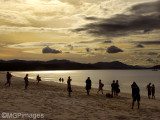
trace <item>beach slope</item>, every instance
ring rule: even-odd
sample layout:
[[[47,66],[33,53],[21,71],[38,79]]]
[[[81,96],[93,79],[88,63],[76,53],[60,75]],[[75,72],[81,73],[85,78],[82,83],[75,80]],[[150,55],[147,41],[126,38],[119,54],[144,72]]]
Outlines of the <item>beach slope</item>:
[[[10,87],[5,87],[4,85],[6,81],[6,72],[0,72],[0,119],[2,119],[2,112],[9,113],[14,113],[37,114],[41,113],[45,115],[44,116],[43,120],[135,120],[139,119],[146,120],[160,120],[160,100],[158,99],[154,100],[150,99],[150,100],[146,97],[141,97],[140,108],[141,109],[137,109],[136,103],[134,109],[131,109],[131,105],[132,99],[131,94],[120,93],[120,96],[113,98],[106,98],[105,95],[97,94],[97,89],[91,89],[90,97],[86,95],[85,87],[72,86],[73,91],[70,98],[68,97],[67,88],[65,84],[45,82],[43,81],[38,85],[36,84],[36,80],[28,80],[30,81],[29,85],[28,90],[24,90],[24,82],[23,78],[12,77],[12,83]],[[104,91],[105,94],[111,91]],[[27,120],[29,118],[23,118]]]

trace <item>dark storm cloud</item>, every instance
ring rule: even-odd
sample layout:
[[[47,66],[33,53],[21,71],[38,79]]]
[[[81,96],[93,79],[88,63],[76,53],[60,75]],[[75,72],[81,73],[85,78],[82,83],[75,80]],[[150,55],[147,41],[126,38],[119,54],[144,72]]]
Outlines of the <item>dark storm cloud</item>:
[[[67,47],[71,50],[73,50],[74,47],[70,44],[65,46],[66,47]]]
[[[160,45],[160,41],[144,41],[140,42],[140,44],[151,45]]]
[[[102,43],[112,43],[112,41],[108,40],[109,41],[105,41]]]
[[[127,15],[121,14],[117,15],[112,18],[108,19],[103,19],[95,21],[97,22],[90,23],[82,27],[75,30],[77,32],[85,31],[86,32],[95,36],[110,36],[114,37],[127,35],[131,34],[144,33],[149,32],[153,30],[160,29],[160,23],[159,25],[160,17],[160,1],[156,1],[158,2],[143,3],[143,4],[133,6],[130,10],[132,13],[131,15]],[[143,13],[144,13],[146,12],[146,15],[142,14]],[[94,20],[96,19],[95,17]],[[146,9],[147,11],[145,11]]]
[[[115,53],[122,52],[124,51],[119,48],[115,46],[109,46],[111,47],[107,48],[107,52],[110,53]]]
[[[86,48],[86,52],[90,52],[92,50],[90,48]]]
[[[107,49],[103,48],[96,48],[93,50],[98,51],[103,51]]]
[[[145,3],[144,5],[144,3],[137,5],[133,6],[130,10],[131,11],[134,13],[139,14],[143,14],[147,13],[148,15],[148,10],[151,14],[152,13],[156,11],[160,11],[160,1],[156,1],[154,2]]]
[[[140,44],[139,44],[135,47],[140,48],[144,48],[144,46]]]
[[[42,53],[54,53],[52,54],[62,53],[62,51],[54,49],[51,48],[47,46],[48,47],[46,47],[42,49]]]
[[[86,20],[94,20],[92,21],[96,20],[99,20],[99,18],[92,16],[88,17],[85,17]]]

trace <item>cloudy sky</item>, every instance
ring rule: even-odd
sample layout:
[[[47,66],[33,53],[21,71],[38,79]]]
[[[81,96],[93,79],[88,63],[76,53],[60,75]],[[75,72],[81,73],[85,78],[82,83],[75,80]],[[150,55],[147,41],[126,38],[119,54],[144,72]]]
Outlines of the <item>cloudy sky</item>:
[[[0,0],[0,59],[5,60],[19,59],[24,60],[40,60],[67,59],[73,61],[85,63],[120,61],[127,64],[136,65],[143,65],[148,66],[160,64],[160,0]]]

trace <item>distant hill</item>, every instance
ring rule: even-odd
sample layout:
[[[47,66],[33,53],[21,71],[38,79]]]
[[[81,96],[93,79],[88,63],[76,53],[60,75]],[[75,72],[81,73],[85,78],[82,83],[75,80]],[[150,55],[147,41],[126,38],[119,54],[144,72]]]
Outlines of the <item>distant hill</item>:
[[[156,66],[151,67],[151,69],[160,69],[160,65],[156,65]]]
[[[36,70],[75,70],[98,69],[145,69],[145,67],[135,66],[127,65],[118,61],[110,62],[100,62],[92,64],[85,64],[74,62],[67,60],[58,60],[54,59],[56,60],[44,61],[34,61],[16,60],[12,60],[8,61],[0,60],[0,70],[3,71],[19,71]]]

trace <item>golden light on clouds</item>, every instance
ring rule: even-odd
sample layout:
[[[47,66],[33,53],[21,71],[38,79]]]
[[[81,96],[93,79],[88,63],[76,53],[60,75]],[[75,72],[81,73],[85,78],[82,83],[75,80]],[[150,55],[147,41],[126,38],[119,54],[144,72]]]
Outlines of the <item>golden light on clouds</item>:
[[[133,64],[142,65],[151,65],[155,64],[155,60],[159,65],[160,46],[159,31],[160,27],[158,23],[159,19],[158,16],[160,15],[159,6],[160,1],[158,0],[84,0],[77,1],[75,0],[1,0],[0,3],[0,55],[1,59],[13,59],[36,60],[42,60],[61,59],[66,59],[79,62],[95,62],[120,61],[129,64]],[[42,53],[42,49],[47,46],[54,50],[59,50],[63,53],[53,54],[55,53],[45,54]],[[111,54],[106,51],[110,46],[114,46],[124,51],[122,52],[113,49]],[[154,61],[147,61],[150,57]]]

